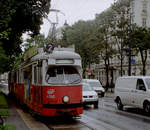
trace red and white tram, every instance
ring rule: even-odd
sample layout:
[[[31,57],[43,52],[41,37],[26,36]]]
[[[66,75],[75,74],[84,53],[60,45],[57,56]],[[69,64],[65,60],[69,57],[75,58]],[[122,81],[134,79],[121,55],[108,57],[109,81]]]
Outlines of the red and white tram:
[[[21,65],[20,65],[18,69],[14,70],[9,73],[9,89],[10,93],[14,95],[21,103],[27,105],[29,109],[36,113],[45,116],[58,116],[62,115],[67,114],[71,116],[77,116],[81,114],[82,114],[83,110],[82,105],[82,87],[81,83],[82,75],[81,57],[76,53],[72,51],[71,51],[67,48],[55,48],[50,54],[42,51],[42,49],[39,49],[37,54],[33,56],[29,56],[29,53],[28,56],[32,58],[26,58],[26,61]]]

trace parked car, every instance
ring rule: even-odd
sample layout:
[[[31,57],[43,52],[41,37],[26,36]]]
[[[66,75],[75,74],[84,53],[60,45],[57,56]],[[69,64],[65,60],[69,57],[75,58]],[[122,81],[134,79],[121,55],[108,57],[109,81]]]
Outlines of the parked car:
[[[105,91],[100,82],[98,81],[100,80],[92,79],[83,79],[83,81],[82,79],[83,83],[88,83],[93,89],[94,90],[98,93],[97,94],[102,96],[103,98],[105,94]]]
[[[115,87],[115,101],[119,110],[123,110],[123,107],[126,106],[132,106],[137,108],[141,108],[145,110],[148,113],[150,113],[150,76],[128,76],[124,77],[119,77],[116,82]]]
[[[95,108],[98,108],[98,96],[96,92],[91,88],[93,87],[88,86],[90,85],[86,83],[82,83],[82,89],[83,101],[83,105],[89,105],[93,104]]]

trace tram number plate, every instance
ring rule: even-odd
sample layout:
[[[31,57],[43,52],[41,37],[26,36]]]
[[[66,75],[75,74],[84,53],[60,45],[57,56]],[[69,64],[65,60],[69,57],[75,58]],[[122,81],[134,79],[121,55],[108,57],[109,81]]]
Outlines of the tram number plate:
[[[47,94],[47,98],[55,98],[54,91],[55,93],[55,89],[48,89]]]

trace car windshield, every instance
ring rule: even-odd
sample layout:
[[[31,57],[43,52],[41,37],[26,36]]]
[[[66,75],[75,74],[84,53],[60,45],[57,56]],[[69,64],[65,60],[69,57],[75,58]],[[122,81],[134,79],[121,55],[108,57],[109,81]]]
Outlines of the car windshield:
[[[53,67],[49,67],[47,72],[46,75],[46,82],[50,84],[55,84],[59,85],[66,84],[77,84],[81,82],[81,77],[76,68],[72,66],[51,66]]]
[[[83,91],[92,91],[93,90],[88,84],[84,84],[82,85],[83,87]]]
[[[100,83],[98,82],[94,82],[90,81],[89,83],[91,87],[102,87]]]
[[[150,89],[150,78],[146,78],[145,81],[147,85],[148,89]]]

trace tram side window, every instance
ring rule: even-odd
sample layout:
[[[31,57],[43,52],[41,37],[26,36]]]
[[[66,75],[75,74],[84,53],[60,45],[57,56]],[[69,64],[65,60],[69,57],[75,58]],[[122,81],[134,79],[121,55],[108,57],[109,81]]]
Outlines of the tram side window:
[[[20,73],[20,83],[23,83],[23,70],[21,68]]]
[[[17,73],[15,71],[14,76],[14,83],[18,82],[17,81]]]
[[[8,80],[11,84],[13,81],[13,73],[11,71],[8,76]]]
[[[34,83],[37,84],[42,84],[42,67],[34,67]]]
[[[20,83],[19,77],[20,79],[19,69],[17,72],[17,83]]]
[[[22,69],[19,69],[18,71],[17,80],[18,78],[18,83],[22,83],[23,81],[23,73]]]
[[[11,73],[9,73],[8,76],[8,82],[11,82]]]
[[[28,74],[25,70],[24,72],[24,83],[27,83],[28,82],[27,78],[28,80]]]
[[[32,83],[32,67],[30,66],[26,68],[25,67],[23,72],[24,78],[24,83]]]
[[[11,76],[11,82],[14,82],[14,73],[12,71]]]
[[[42,84],[42,68],[40,67],[38,67],[38,83],[41,84]]]
[[[36,85],[37,81],[37,69],[35,65],[34,70],[34,82]]]

